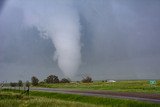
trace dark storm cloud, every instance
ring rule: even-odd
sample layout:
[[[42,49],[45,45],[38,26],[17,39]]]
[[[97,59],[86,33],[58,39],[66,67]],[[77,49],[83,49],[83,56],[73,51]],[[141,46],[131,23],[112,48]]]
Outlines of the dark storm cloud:
[[[0,3],[0,14],[5,4],[5,2],[8,0],[1,0]]]
[[[133,0],[135,1],[127,0],[81,0],[75,1],[77,0],[72,1],[78,12],[80,18],[81,30],[81,36],[82,50],[81,48],[82,62],[80,68],[77,73],[76,79],[81,79],[81,73],[86,73],[90,75],[95,79],[149,79],[151,78],[156,79],[160,79],[160,41],[160,29],[160,12],[159,14],[160,6],[160,0]],[[3,13],[0,18],[0,78],[4,79],[8,77],[7,73],[12,73],[13,77],[10,77],[10,80],[15,80],[18,78],[22,78],[24,74],[28,74],[27,80],[31,75],[37,75],[41,78],[43,78],[47,75],[53,73],[58,75],[63,76],[61,70],[58,68],[56,63],[52,61],[55,48],[52,44],[52,41],[49,39],[44,39],[40,36],[42,31],[41,31],[35,26],[31,27],[27,27],[24,23],[25,16],[23,5],[16,8],[15,2],[13,8],[7,7],[9,8],[4,9]],[[36,8],[42,8],[38,4]],[[65,0],[63,4],[67,3]],[[25,8],[31,8],[30,6]]]
[[[57,68],[58,67],[54,67],[54,63],[52,60],[52,55],[55,49],[52,44],[51,40],[41,38],[41,34],[36,27],[32,27],[30,28],[23,26],[23,11],[19,8],[13,8],[8,11],[8,13],[5,13],[5,17],[1,17],[0,20],[1,20],[0,27],[0,39],[0,67],[0,76],[1,80],[14,80],[17,78],[24,79],[26,80],[32,76],[30,75],[39,75],[44,78],[46,70],[49,73],[55,71],[54,73],[56,74]],[[11,75],[9,77],[8,73],[9,74]],[[13,12],[17,11],[16,12],[16,13]]]
[[[122,0],[120,1],[105,1],[98,3],[94,2],[84,5],[88,5],[83,9],[88,12],[80,11],[84,14],[84,18],[86,22],[86,26],[90,26],[86,30],[90,36],[88,41],[90,46],[89,51],[85,51],[85,53],[88,53],[85,59],[83,60],[87,59],[85,65],[87,71],[91,74],[94,72],[93,76],[96,75],[95,78],[102,78],[102,77],[106,78],[106,76],[110,78],[128,78],[132,79],[139,78],[159,78],[159,73],[160,73],[158,65],[160,56],[159,57],[160,51],[160,46],[159,42],[160,38],[159,34],[160,32],[158,29],[160,26],[160,19],[159,21],[160,16],[159,12],[160,6],[159,8],[160,3],[158,0],[153,2],[149,0],[147,1],[139,0],[141,1],[130,1]],[[87,50],[87,43],[85,48]]]

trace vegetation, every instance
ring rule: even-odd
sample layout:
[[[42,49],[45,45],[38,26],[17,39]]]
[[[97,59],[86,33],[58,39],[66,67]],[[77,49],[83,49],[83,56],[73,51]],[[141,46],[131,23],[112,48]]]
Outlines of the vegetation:
[[[30,88],[28,87],[30,87],[30,82],[28,81],[26,81],[26,85],[25,83],[26,87]]]
[[[22,80],[19,80],[18,82],[18,86],[21,87],[23,86],[23,84]]]
[[[12,87],[16,87],[17,85],[17,83],[13,82],[11,82],[10,85]]]
[[[65,78],[61,78],[63,79],[59,82],[62,83],[70,83],[70,80]]]
[[[91,83],[92,82],[92,78],[88,76],[82,79],[83,84],[84,83]]]
[[[19,88],[23,86],[23,84],[22,80],[19,80],[18,83],[19,90],[21,89]]]
[[[53,98],[48,98],[41,96],[43,97],[30,96],[30,97],[16,93],[3,91],[3,92],[0,93],[0,107],[96,107],[95,105],[91,104],[87,104],[79,102],[66,101]]]
[[[59,83],[59,81],[58,76],[53,75],[49,75],[47,78],[46,80],[45,78],[45,82],[48,83]]]
[[[33,86],[37,86],[39,81],[37,77],[33,76],[31,79],[31,81]]]
[[[124,99],[103,98],[101,97],[87,96],[68,94],[63,94],[57,93],[45,92],[31,91],[30,94],[24,95],[23,95],[17,92],[20,92],[25,93],[21,91],[14,91],[10,89],[11,90],[4,90],[0,91],[0,107],[18,107],[16,106],[23,107],[51,107],[55,107],[59,106],[66,107],[160,107],[160,104],[144,102],[137,101]],[[91,77],[87,76],[83,77],[82,82],[72,82],[71,83],[69,79],[64,78],[59,81],[58,76],[53,75],[49,75],[43,82],[39,82],[38,78],[34,76],[31,79],[32,85],[35,86],[41,87],[56,88],[73,89],[84,90],[105,90],[123,92],[130,92],[151,93],[156,93],[156,95],[160,95],[160,79],[159,81],[158,79],[156,84],[151,85],[148,80],[136,80],[111,82],[105,81],[95,81],[93,82]],[[10,83],[10,86],[14,87],[18,86],[21,87],[22,83],[22,81],[18,81],[18,83]],[[28,87],[28,93],[29,91],[30,83],[28,80],[25,85]],[[29,97],[26,95],[30,95]]]
[[[126,81],[118,81],[113,83],[111,82],[102,82],[98,81],[90,83],[86,83],[78,82],[56,84],[51,84],[43,83],[39,84],[40,87],[57,88],[73,89],[88,90],[109,90],[113,91],[130,92],[135,92],[152,93],[159,93],[160,95],[160,80],[157,80],[157,84],[155,85],[150,85],[148,80],[135,80],[129,81],[130,80]]]
[[[3,90],[0,94],[0,100],[7,99],[21,99],[23,96],[18,93],[8,92],[3,92]]]
[[[16,106],[24,107],[22,106],[29,107],[67,107],[160,107],[160,104],[152,103],[142,102],[131,100],[114,99],[110,98],[106,98],[89,96],[76,95],[66,94],[53,93],[49,92],[43,92],[33,91],[29,94],[32,96],[19,95],[21,94],[16,93],[16,91],[7,90],[3,90],[0,94],[0,107],[18,107]]]

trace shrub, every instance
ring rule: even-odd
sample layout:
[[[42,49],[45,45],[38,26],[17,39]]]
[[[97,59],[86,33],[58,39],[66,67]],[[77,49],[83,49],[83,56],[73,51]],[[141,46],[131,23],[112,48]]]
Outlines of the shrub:
[[[16,87],[17,85],[17,83],[13,82],[11,82],[10,85],[12,87]]]
[[[59,82],[64,83],[70,83],[70,80],[65,78],[64,78]]]

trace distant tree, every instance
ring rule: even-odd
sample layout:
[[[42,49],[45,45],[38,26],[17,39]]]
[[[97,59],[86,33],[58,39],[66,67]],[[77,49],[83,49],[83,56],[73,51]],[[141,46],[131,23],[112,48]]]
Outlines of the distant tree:
[[[28,89],[25,91],[28,96],[29,96],[30,84],[30,82],[28,81],[26,81],[26,84],[25,84]]]
[[[64,78],[59,82],[64,83],[70,83],[70,80],[65,78]]]
[[[45,82],[46,80],[42,81],[40,81],[39,84],[45,84]]]
[[[44,79],[44,83],[48,83],[48,80],[46,79]]]
[[[17,83],[13,82],[11,82],[10,85],[12,87],[16,87],[17,85]]]
[[[32,83],[33,86],[37,86],[39,81],[37,77],[33,76],[31,79]]]
[[[46,80],[45,78],[45,82],[48,83],[59,83],[59,81],[58,76],[53,75],[49,75],[47,78]]]
[[[22,80],[19,80],[18,82],[19,90],[20,92],[20,87],[24,86],[23,85],[23,84]]]
[[[59,81],[58,76],[54,76],[54,83],[59,83]]]
[[[45,78],[46,83],[53,83],[54,76],[53,75],[49,75],[47,78],[46,80]]]
[[[80,81],[76,81],[76,83],[80,83]]]
[[[30,82],[28,81],[26,81],[26,85],[25,83],[26,87],[30,88],[28,87],[30,87]]]
[[[88,83],[92,82],[92,78],[90,76],[86,76],[86,77],[82,79],[83,84],[84,83]]]

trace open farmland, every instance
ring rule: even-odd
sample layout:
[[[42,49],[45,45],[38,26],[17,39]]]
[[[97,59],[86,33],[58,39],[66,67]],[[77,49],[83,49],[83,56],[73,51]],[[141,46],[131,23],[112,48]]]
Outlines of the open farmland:
[[[155,103],[155,101],[160,99],[160,83],[159,79],[155,85],[151,85],[150,86],[149,81],[145,80],[129,80],[131,81],[127,81],[105,82],[97,81],[90,83],[75,82],[67,83],[59,83],[53,84],[41,83],[37,86],[32,86],[29,88],[33,91],[30,91],[30,95],[29,96],[25,95],[22,95],[23,90],[14,90],[20,88],[16,87],[18,88],[4,87],[9,89],[2,89],[0,92],[0,107],[53,107],[160,107],[160,103]],[[141,100],[138,98],[143,98],[150,99],[152,100]],[[126,98],[129,97],[134,97],[137,99],[130,98]],[[119,98],[113,96],[120,96]],[[107,95],[104,98],[103,95]],[[97,95],[95,94],[99,94],[99,96]]]
[[[157,84],[155,85],[150,85],[148,80],[129,80],[127,81],[119,81],[111,83],[98,81],[90,83],[84,83],[78,82],[68,83],[52,84],[47,84],[45,83],[39,84],[39,87],[56,88],[70,89],[91,90],[104,90],[123,92],[133,92],[150,93],[160,93],[160,80],[157,80]]]

